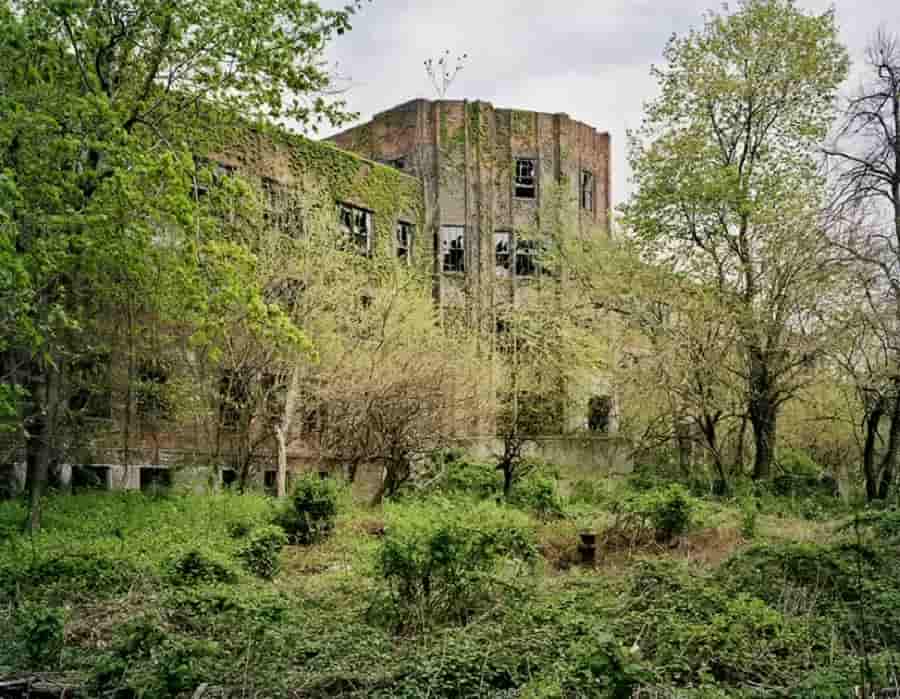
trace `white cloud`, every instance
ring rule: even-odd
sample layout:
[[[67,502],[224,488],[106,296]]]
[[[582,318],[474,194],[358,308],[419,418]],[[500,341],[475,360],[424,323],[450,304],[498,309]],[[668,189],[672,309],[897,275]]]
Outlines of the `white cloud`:
[[[423,67],[423,61],[448,49],[455,54],[468,53],[471,58],[453,86],[449,97],[487,100],[498,106],[566,113],[611,134],[613,143],[613,199],[620,202],[629,192],[626,156],[626,130],[640,124],[643,103],[655,95],[656,87],[648,72],[652,63],[662,61],[662,51],[669,36],[701,24],[705,10],[719,6],[718,0],[611,0],[603,2],[592,0],[460,0],[450,3],[433,0],[375,0],[356,15],[353,31],[337,39],[330,49],[330,59],[338,63],[340,73],[350,79],[345,97],[349,107],[367,121],[375,113],[414,98],[434,96]],[[900,32],[900,4],[893,0],[835,0],[842,36],[858,69],[866,42],[880,24]],[[805,10],[822,12],[832,5],[828,0],[799,0]],[[341,7],[345,0],[329,0],[324,6]],[[856,70],[849,83],[858,83],[860,74]]]

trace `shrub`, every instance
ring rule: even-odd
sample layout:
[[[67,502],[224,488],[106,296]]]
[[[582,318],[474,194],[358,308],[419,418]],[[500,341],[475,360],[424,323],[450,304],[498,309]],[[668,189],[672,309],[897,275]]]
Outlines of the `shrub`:
[[[606,485],[596,480],[583,479],[575,482],[572,486],[569,501],[575,504],[600,505],[605,505],[608,499],[608,491]]]
[[[389,611],[401,627],[426,625],[430,621],[466,621],[499,580],[494,574],[502,561],[507,559],[534,560],[536,551],[527,518],[522,514],[491,503],[483,503],[476,506],[442,500],[434,500],[392,511],[385,537],[378,553],[376,570],[387,586]]]
[[[109,552],[90,550],[70,555],[55,556],[34,562],[20,574],[26,584],[39,585],[43,587],[58,586],[63,589],[74,589],[98,593],[114,593],[128,588],[141,573],[129,560],[114,556]]]
[[[672,484],[665,487],[627,496],[615,504],[612,510],[617,518],[606,534],[607,542],[626,540],[633,545],[646,542],[650,538],[659,543],[667,543],[687,532],[693,524],[693,514],[697,507],[697,502],[682,485]]]
[[[318,475],[307,474],[298,479],[288,505],[278,516],[275,523],[283,529],[292,543],[306,545],[314,543],[327,536],[333,529],[338,509],[338,487],[333,479],[321,479]]]
[[[192,549],[177,557],[170,564],[170,579],[174,584],[193,586],[203,584],[226,583],[232,583],[236,581],[237,575],[228,562],[224,560],[215,554],[197,549]]]
[[[469,461],[465,459],[457,459],[447,463],[445,473],[439,488],[440,492],[447,494],[464,494],[483,499],[494,497],[502,493],[502,478],[495,465]]]
[[[280,554],[283,548],[287,543],[287,537],[285,533],[280,527],[272,526],[266,526],[253,531],[247,541],[237,554],[249,571],[258,577],[265,579],[273,579],[280,569]]]
[[[517,482],[513,487],[510,497],[510,503],[529,511],[533,512],[543,519],[558,519],[565,516],[564,505],[558,493],[558,485],[556,479],[540,472],[536,472]]]
[[[16,627],[20,636],[26,661],[32,669],[49,669],[57,667],[64,644],[65,610],[41,605],[23,605],[17,609],[15,616]]]
[[[748,497],[741,500],[740,506],[741,510],[741,535],[748,539],[752,539],[756,537],[757,531],[758,507],[756,498]]]
[[[629,608],[616,623],[621,625],[617,635],[627,638],[639,634],[642,654],[662,676],[681,685],[698,685],[709,681],[730,686],[762,683],[789,684],[807,665],[811,656],[827,654],[830,640],[829,631],[814,619],[789,615],[753,595],[751,591],[733,590],[693,568],[673,562],[649,561],[638,565],[632,577]]]
[[[243,520],[235,520],[227,523],[226,528],[229,536],[233,539],[243,539],[253,530],[253,526],[251,522]]]
[[[213,661],[218,653],[218,646],[211,642],[195,640],[168,632],[158,620],[144,617],[131,622],[120,631],[111,651],[101,656],[94,668],[92,684],[97,696],[137,696],[146,699],[166,699],[195,689],[203,682],[213,678],[215,671]]]

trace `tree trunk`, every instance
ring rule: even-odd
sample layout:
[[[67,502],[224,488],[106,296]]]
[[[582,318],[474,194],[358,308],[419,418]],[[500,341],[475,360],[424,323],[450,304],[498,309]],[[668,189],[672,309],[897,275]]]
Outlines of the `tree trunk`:
[[[721,453],[718,447],[717,436],[717,419],[713,416],[708,415],[703,418],[702,428],[707,444],[708,449],[713,457],[714,467],[717,474],[717,481],[714,485],[713,490],[714,494],[721,496],[727,494],[729,489],[727,476],[725,471]]]
[[[889,496],[895,473],[896,467],[898,447],[900,447],[900,392],[894,394],[889,435],[887,448],[881,463],[878,491],[878,498],[884,500]]]
[[[297,395],[299,391],[299,368],[295,366],[291,372],[291,377],[286,396],[280,423],[275,428],[275,433],[277,445],[277,475],[276,494],[279,499],[287,496],[287,441],[294,414]]]
[[[679,468],[684,479],[689,479],[691,475],[691,471],[693,456],[693,444],[691,434],[692,427],[690,423],[681,418],[676,418],[674,427],[676,446],[678,454]]]
[[[751,411],[750,419],[753,427],[755,448],[753,478],[755,480],[767,479],[771,474],[771,467],[774,457],[777,434],[777,409],[770,400],[758,399],[757,404]]]
[[[57,403],[59,391],[59,378],[58,371],[53,365],[42,360],[42,381],[33,392],[34,405],[32,414],[27,420],[26,460],[27,464],[26,486],[29,496],[29,513],[25,526],[26,530],[33,533],[40,530],[42,522],[42,500],[48,480],[50,463],[52,459],[55,436]]]
[[[279,498],[284,498],[287,494],[287,445],[286,432],[280,425],[275,428],[275,435],[277,447],[277,464],[276,495]]]
[[[503,491],[504,499],[508,499],[512,488],[514,471],[512,465],[505,463],[500,466],[503,474]]]
[[[777,416],[778,408],[773,390],[770,368],[763,352],[757,347],[750,347],[749,417],[753,428],[755,450],[753,476],[754,480],[767,479],[771,474],[771,466],[774,458],[777,435]]]
[[[884,414],[884,401],[879,397],[866,419],[865,424],[866,433],[863,454],[863,468],[867,500],[870,502],[878,498],[879,475],[875,465],[875,447],[877,439],[880,421]]]
[[[748,419],[746,414],[741,416],[741,424],[738,435],[735,457],[735,465],[737,468],[737,473],[744,475],[745,461],[745,452],[746,430]]]

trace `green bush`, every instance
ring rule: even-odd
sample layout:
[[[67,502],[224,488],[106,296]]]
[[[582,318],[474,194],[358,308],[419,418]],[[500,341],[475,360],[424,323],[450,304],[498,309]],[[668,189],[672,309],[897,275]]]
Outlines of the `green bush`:
[[[215,643],[195,640],[169,632],[158,620],[146,617],[130,622],[120,631],[111,651],[101,655],[94,668],[92,686],[96,696],[134,696],[146,699],[167,699],[183,692],[193,692],[201,683],[215,679],[215,660],[219,649]]]
[[[515,483],[510,494],[510,503],[524,510],[532,512],[544,519],[558,519],[565,516],[565,510],[563,502],[558,492],[558,484],[555,478],[538,471]]]
[[[786,616],[782,611],[747,592],[732,590],[712,578],[681,563],[649,561],[638,565],[631,577],[628,609],[616,621],[619,637],[640,637],[641,653],[664,680],[683,686],[698,686],[704,684],[729,687],[763,683],[787,685],[809,666],[810,658],[826,656],[829,651],[830,631],[808,617]]]
[[[178,585],[194,586],[204,584],[227,583],[234,583],[237,579],[237,575],[227,560],[212,552],[191,549],[173,560],[170,565],[170,579],[173,584]]]
[[[65,610],[38,604],[26,604],[17,609],[14,616],[17,633],[21,640],[25,660],[29,668],[37,670],[53,669],[58,666],[64,643],[64,630],[66,618]]]
[[[582,479],[577,481],[572,485],[571,492],[569,499],[571,503],[575,504],[596,505],[603,506],[607,504],[609,496],[609,490],[607,484],[591,479]]]
[[[757,524],[759,507],[755,498],[751,497],[747,497],[742,499],[740,503],[741,517],[741,532],[742,536],[748,539],[752,539],[756,537],[757,531]]]
[[[671,484],[664,487],[626,496],[614,504],[612,510],[617,517],[607,534],[608,539],[623,538],[635,543],[640,543],[651,537],[659,543],[667,543],[684,534],[692,527],[694,513],[697,508],[697,500],[680,484]]]
[[[273,579],[280,569],[280,554],[288,539],[285,533],[279,526],[266,526],[252,531],[248,539],[238,552],[239,557],[250,572],[263,579]]]
[[[448,621],[465,622],[501,580],[495,574],[504,560],[532,561],[536,556],[533,534],[525,514],[491,503],[470,504],[435,499],[390,511],[385,536],[377,556],[376,571],[387,587],[388,612],[401,627],[421,627],[433,622]]]
[[[314,474],[306,474],[297,480],[291,497],[288,504],[277,517],[275,523],[283,529],[292,543],[306,545],[314,543],[329,535],[334,526],[338,510],[339,488],[333,479],[323,479]]]
[[[127,589],[143,572],[127,558],[116,556],[112,552],[97,550],[86,550],[68,555],[58,555],[36,561],[16,573],[19,583],[31,586],[56,587],[94,593],[112,594]],[[12,577],[8,582],[13,583]]]

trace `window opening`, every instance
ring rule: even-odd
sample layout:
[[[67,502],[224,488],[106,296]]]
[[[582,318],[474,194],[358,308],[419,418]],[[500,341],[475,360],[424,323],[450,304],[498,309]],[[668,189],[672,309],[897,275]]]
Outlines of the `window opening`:
[[[442,268],[444,272],[452,272],[465,273],[465,226],[442,226],[440,231],[441,235]]]
[[[511,263],[511,234],[507,231],[499,231],[494,233],[495,259],[495,266],[497,277],[507,277],[510,275]]]
[[[520,158],[516,160],[515,175],[515,196],[518,198],[533,199],[536,197],[536,161],[533,159]]]

